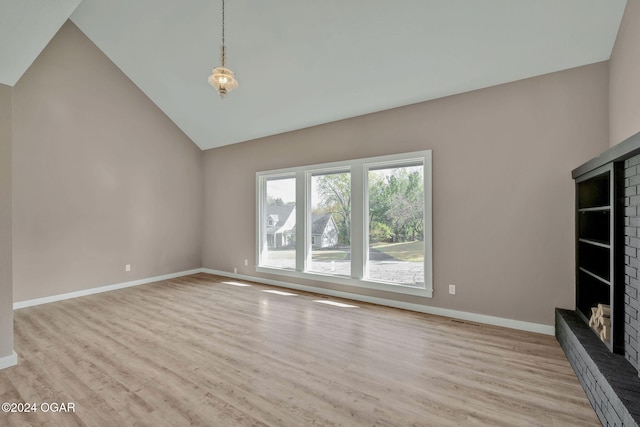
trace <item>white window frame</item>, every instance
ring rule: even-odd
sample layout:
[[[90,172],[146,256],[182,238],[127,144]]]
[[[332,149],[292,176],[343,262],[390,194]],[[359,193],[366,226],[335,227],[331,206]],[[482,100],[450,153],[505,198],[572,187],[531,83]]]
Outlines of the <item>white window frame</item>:
[[[260,172],[256,172],[256,214],[256,246],[257,272],[330,283],[426,297],[433,297],[433,259],[432,200],[432,150],[422,151],[344,161]],[[369,169],[378,169],[418,165],[423,164],[424,204],[424,286],[415,286],[382,281],[367,278],[366,272],[369,250],[368,173]],[[343,172],[351,170],[351,277],[307,271],[312,251],[311,222],[311,176],[320,173]],[[266,182],[270,179],[279,178],[296,176],[296,269],[280,268],[262,265],[263,251],[267,249],[265,208],[266,204]]]

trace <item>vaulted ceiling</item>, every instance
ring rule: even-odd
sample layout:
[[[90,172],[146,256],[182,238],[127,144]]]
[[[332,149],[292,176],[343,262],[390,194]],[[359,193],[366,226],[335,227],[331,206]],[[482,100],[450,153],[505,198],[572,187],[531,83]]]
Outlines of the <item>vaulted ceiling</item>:
[[[627,0],[401,0],[384,2],[375,0],[252,0],[226,0],[225,22],[227,65],[236,72],[240,86],[223,101],[206,81],[213,68],[220,65],[219,48],[221,41],[221,0],[2,0],[0,7],[0,83],[13,86],[69,17],[120,69],[202,149],[212,148],[535,76],[609,59]]]

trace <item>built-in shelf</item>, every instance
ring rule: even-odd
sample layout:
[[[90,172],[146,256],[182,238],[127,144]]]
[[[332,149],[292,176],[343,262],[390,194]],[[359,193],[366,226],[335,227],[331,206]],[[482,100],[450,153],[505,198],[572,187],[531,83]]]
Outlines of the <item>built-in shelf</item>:
[[[611,245],[607,243],[603,243],[591,240],[580,238],[577,240],[581,243],[585,243],[591,245],[610,249],[611,247]]]
[[[611,221],[611,210],[598,210],[596,211],[579,211],[577,220],[578,226],[578,237],[587,240],[593,241],[604,244],[610,244],[611,238],[611,229],[610,225]]]
[[[598,207],[584,208],[578,209],[578,212],[593,212],[608,211],[612,210],[610,206],[600,206]]]
[[[579,270],[602,282],[603,283],[608,286],[612,286],[611,285],[610,281],[603,278],[589,271],[584,268],[580,267]]]
[[[588,320],[592,314],[592,308],[602,304],[610,305],[612,313],[616,310],[614,306],[613,289],[615,285],[613,252],[615,233],[615,222],[614,177],[615,173],[613,164],[609,164],[576,178],[576,307],[582,318]],[[609,340],[603,342],[609,349],[613,350],[613,329],[615,325],[612,321],[609,331]]]

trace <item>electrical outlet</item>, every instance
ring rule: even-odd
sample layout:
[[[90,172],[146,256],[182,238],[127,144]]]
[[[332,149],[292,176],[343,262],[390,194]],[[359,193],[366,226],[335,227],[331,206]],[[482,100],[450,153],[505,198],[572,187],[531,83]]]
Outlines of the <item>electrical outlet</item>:
[[[456,286],[453,284],[449,284],[449,294],[454,295],[456,294]]]
[[[130,264],[126,264],[125,266],[125,270],[126,272],[130,272],[131,270],[131,266]]]
[[[244,265],[247,266],[248,266],[248,259],[245,259],[244,261]]]
[[[234,268],[234,274],[237,274],[237,268]]]

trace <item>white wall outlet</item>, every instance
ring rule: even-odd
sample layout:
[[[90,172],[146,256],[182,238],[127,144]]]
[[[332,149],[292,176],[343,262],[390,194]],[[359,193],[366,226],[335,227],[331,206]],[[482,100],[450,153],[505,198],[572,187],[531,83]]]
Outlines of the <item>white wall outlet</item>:
[[[237,268],[234,268],[234,274],[237,274]]]
[[[125,266],[125,270],[126,272],[130,272],[131,270],[131,266],[130,264],[126,264]]]
[[[248,266],[248,259],[245,259],[244,261],[244,265],[247,266]]]
[[[449,284],[449,294],[454,295],[456,294],[456,285],[452,284]]]

